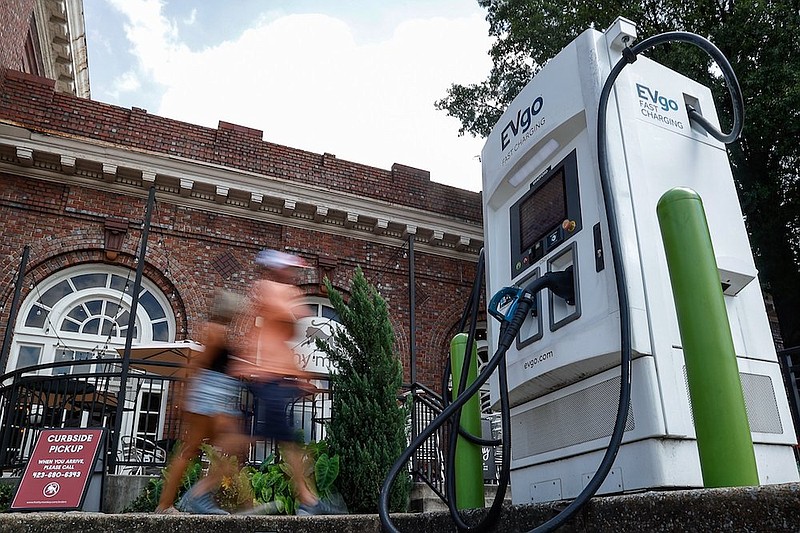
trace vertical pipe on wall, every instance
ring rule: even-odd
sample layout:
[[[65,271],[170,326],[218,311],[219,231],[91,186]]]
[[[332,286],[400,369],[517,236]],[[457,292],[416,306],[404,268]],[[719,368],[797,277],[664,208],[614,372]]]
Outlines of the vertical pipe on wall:
[[[155,198],[155,186],[151,186],[149,192],[141,238],[140,249],[137,259],[137,265],[134,283],[131,296],[131,305],[127,332],[120,373],[120,385],[117,400],[116,413],[113,433],[111,437],[111,453],[109,459],[109,463],[111,470],[116,466],[122,421],[127,390],[127,381],[130,362],[130,355],[135,327],[137,309],[146,253],[149,234],[152,210]]]
[[[409,273],[409,333],[410,367],[410,381],[413,387],[417,380],[416,357],[416,321],[415,310],[416,304],[415,281],[415,266],[414,243],[414,235],[410,233],[408,237]]]
[[[415,311],[416,303],[415,278],[414,235],[410,232],[408,236],[409,286],[409,340],[410,378],[412,398],[416,391],[417,382],[416,359],[416,316]],[[412,399],[412,411],[411,438],[414,439],[418,433],[419,429],[417,421],[418,414],[416,403]]]

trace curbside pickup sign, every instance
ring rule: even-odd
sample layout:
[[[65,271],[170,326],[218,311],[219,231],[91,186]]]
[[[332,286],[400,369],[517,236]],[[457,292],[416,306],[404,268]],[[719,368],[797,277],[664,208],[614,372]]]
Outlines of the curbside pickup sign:
[[[104,436],[104,429],[44,429],[39,436],[24,472],[11,506],[11,510],[76,510],[81,508]]]

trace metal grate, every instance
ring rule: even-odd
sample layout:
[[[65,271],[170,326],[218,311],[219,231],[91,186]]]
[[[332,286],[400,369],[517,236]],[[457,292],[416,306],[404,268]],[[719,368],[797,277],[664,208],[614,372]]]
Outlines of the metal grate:
[[[770,377],[766,375],[743,373],[739,373],[744,398],[746,411],[751,432],[783,434],[783,427],[780,419],[774,387]],[[688,392],[688,376],[685,364],[683,370],[685,384]],[[688,393],[690,411],[692,406],[691,395]]]
[[[619,402],[620,378],[616,377],[516,415],[512,417],[511,430],[513,460],[517,460],[554,450],[604,437],[608,437],[612,434]],[[632,430],[636,427],[632,406],[629,408],[625,431]]]
[[[783,428],[780,418],[775,392],[771,378],[766,375],[740,373],[740,377],[744,396],[746,410],[751,432],[782,434]]]

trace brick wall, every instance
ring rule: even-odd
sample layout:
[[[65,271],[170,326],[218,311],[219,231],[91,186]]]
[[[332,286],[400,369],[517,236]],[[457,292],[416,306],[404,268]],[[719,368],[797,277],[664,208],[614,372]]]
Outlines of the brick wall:
[[[35,0],[1,0],[0,5],[0,66],[17,70],[22,68],[25,42],[29,32]]]
[[[395,163],[389,171],[339,159],[330,154],[319,154],[264,141],[262,131],[222,122],[214,129],[152,115],[139,108],[128,109],[55,92],[53,81],[8,70],[0,94],[0,121],[19,124],[36,131],[83,137],[133,150],[167,154],[300,182],[434,212],[477,223],[482,222],[480,194],[430,181],[429,172]]]
[[[308,295],[322,296],[321,276],[328,275],[335,286],[346,293],[355,268],[360,265],[369,281],[377,286],[387,301],[397,340],[397,353],[403,357],[406,381],[410,378],[409,349],[408,261],[401,248],[344,236],[332,235],[171,204],[156,195],[157,204],[153,212],[145,273],[168,296],[177,320],[177,339],[197,338],[199,325],[206,318],[213,291],[219,287],[244,293],[255,278],[251,260],[257,251],[266,247],[286,249],[302,256],[312,265],[319,265],[319,258],[333,260],[336,266],[308,270],[300,285]],[[110,217],[125,219],[129,223],[121,254],[113,263],[135,269],[134,257],[138,252],[146,201],[144,197],[119,195],[79,186],[48,182],[7,172],[0,175],[0,230],[4,237],[0,242],[0,301],[10,303],[16,270],[25,244],[30,246],[29,274],[23,287],[23,298],[30,293],[30,282],[37,283],[63,268],[84,263],[107,262],[104,251],[104,220]],[[416,251],[416,270],[418,380],[437,389],[452,333],[469,293],[475,269],[474,264]],[[10,304],[0,314],[0,336],[5,332]]]
[[[81,137],[127,149],[173,155],[350,193],[479,223],[481,219],[480,194],[432,182],[428,172],[399,164],[385,170],[263,141],[259,130],[222,122],[213,129],[151,115],[139,108],[127,109],[54,92],[54,81],[8,69],[0,89],[0,121],[59,136]],[[329,271],[313,270],[302,284],[309,295],[321,295],[321,277],[326,274],[345,292],[353,271],[359,265],[386,298],[396,332],[398,352],[406,359],[409,349],[408,261],[397,247],[178,206],[159,200],[154,215],[146,274],[173,298],[179,339],[197,336],[196,327],[205,317],[213,290],[221,286],[242,292],[253,279],[251,259],[260,248],[273,247],[297,252],[315,265],[318,257],[334,259],[337,267]],[[103,261],[103,224],[106,216],[129,220],[129,228],[118,263],[134,267],[146,198],[120,196],[94,190],[3,174],[0,195],[0,229],[5,237],[0,244],[0,297],[10,301],[13,279],[24,245],[32,245],[30,266],[37,281],[62,268],[84,262]],[[451,335],[467,297],[474,274],[474,264],[416,252],[418,379],[429,385],[437,385]],[[1,331],[9,317],[0,312]],[[240,265],[244,271],[232,271],[229,265]],[[404,363],[408,380],[410,368],[407,359]]]

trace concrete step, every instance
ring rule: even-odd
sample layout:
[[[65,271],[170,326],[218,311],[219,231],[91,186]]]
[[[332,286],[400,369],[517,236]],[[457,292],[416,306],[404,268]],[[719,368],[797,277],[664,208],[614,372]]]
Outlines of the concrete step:
[[[447,504],[426,484],[422,483],[414,483],[411,489],[409,510],[415,512],[448,511]],[[489,507],[493,504],[496,494],[498,485],[484,485],[484,496],[485,506]],[[509,486],[506,490],[504,501],[507,505],[511,505],[511,487]]]
[[[800,483],[773,486],[657,492],[593,498],[559,533],[642,532],[698,532],[743,531],[800,532]],[[315,516],[311,517],[277,516],[219,516],[87,513],[79,512],[49,513],[0,513],[0,533],[94,533],[103,532],[160,533],[380,533],[382,529],[378,515]],[[495,530],[500,533],[516,533],[530,530],[541,524],[565,506],[564,501],[545,505],[522,505],[505,507]],[[438,533],[455,531],[449,513],[437,511],[392,515],[395,525],[403,533]],[[473,510],[464,513],[465,519],[472,524],[484,515],[485,511]]]

